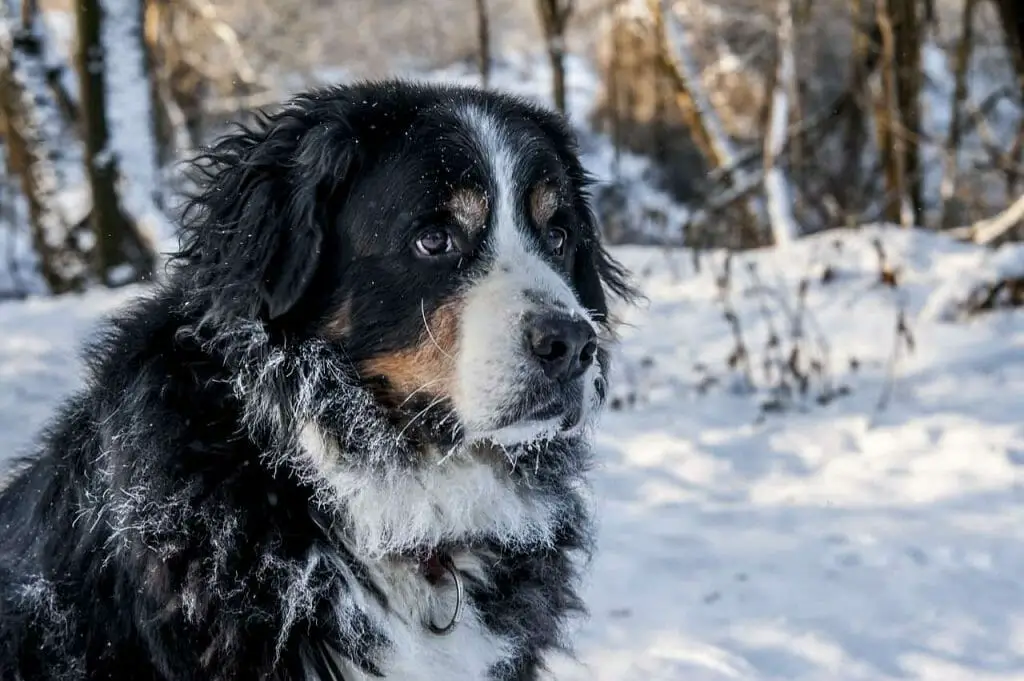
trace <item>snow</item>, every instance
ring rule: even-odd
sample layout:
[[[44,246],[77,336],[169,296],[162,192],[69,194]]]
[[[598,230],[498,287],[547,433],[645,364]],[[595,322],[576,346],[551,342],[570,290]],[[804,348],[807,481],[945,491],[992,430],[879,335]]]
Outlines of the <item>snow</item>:
[[[651,304],[628,315],[622,350],[625,376],[649,395],[633,410],[607,414],[598,439],[603,466],[596,482],[603,530],[587,596],[594,616],[580,631],[582,667],[568,661],[555,668],[562,681],[781,679],[883,680],[888,679],[1024,679],[1024,589],[1018,579],[1024,555],[1024,492],[1024,315],[1002,313],[960,327],[920,316],[932,290],[960,274],[963,257],[982,252],[922,233],[872,228],[808,238],[786,250],[752,255],[762,279],[791,292],[815,264],[828,264],[838,274],[830,284],[812,283],[806,304],[829,339],[836,367],[858,359],[859,373],[840,372],[853,393],[830,404],[772,416],[758,426],[760,392],[748,396],[720,389],[700,394],[697,361],[724,370],[732,339],[717,304],[713,272],[687,272],[688,254],[633,248],[617,252],[641,279]],[[892,344],[895,311],[902,303],[908,310],[918,349],[899,366],[896,394],[886,411],[876,409]],[[876,236],[903,279],[897,292],[877,287]],[[755,348],[766,336],[753,299],[739,306],[745,334]]]
[[[1005,244],[995,250],[967,248],[955,259],[951,258],[947,265],[950,269],[948,276],[929,297],[923,308],[922,315],[931,320],[956,321],[966,316],[965,304],[974,299],[981,292],[987,291],[1001,281],[1012,279],[1024,279],[1024,244],[1016,242]]]
[[[593,614],[576,632],[580,660],[556,659],[552,670],[559,681],[891,680],[1024,679],[1024,521],[1024,313],[1002,312],[955,324],[925,314],[934,293],[959,278],[985,251],[928,233],[880,226],[803,238],[782,252],[770,250],[735,257],[730,295],[753,361],[753,390],[737,390],[726,362],[733,341],[717,297],[724,253],[704,253],[700,273],[693,269],[691,252],[647,247],[615,248],[642,286],[648,302],[627,311],[612,397],[626,407],[607,413],[596,438],[600,465],[595,477],[601,536],[585,592]],[[130,288],[0,305],[0,452],[24,451],[59,399],[80,384],[81,367],[74,352],[96,323],[140,289]],[[818,407],[811,395],[781,413],[762,414],[771,389],[759,372],[770,318],[777,329],[787,329],[779,300],[795,308],[801,278],[810,277],[805,306],[807,337],[824,336],[835,381],[849,386],[850,394]],[[904,307],[917,345],[897,366],[894,393],[886,409],[876,407],[887,382],[896,312]],[[877,238],[898,278],[896,290],[878,285]],[[767,302],[754,293],[754,285],[778,293]],[[787,349],[792,335],[780,330]]]

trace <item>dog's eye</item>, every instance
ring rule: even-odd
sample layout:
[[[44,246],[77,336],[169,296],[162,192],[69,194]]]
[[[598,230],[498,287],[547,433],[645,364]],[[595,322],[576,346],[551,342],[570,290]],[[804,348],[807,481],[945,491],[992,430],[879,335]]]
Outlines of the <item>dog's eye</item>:
[[[567,239],[567,232],[563,228],[557,227],[548,227],[545,232],[545,239],[547,248],[554,254],[558,256],[563,255]]]
[[[420,234],[415,241],[415,249],[418,254],[425,257],[436,257],[452,253],[455,249],[455,245],[451,235],[448,231],[441,229],[430,229]]]

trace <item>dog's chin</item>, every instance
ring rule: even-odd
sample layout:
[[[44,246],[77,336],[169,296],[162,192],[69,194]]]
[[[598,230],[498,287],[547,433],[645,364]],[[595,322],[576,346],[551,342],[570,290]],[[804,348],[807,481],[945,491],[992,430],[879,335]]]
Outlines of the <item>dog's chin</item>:
[[[605,391],[603,377],[592,378],[588,387],[582,384],[572,386],[553,395],[530,394],[526,393],[499,414],[486,427],[466,428],[465,439],[466,444],[489,443],[505,447],[532,444],[556,438],[582,438],[594,423],[604,401]]]

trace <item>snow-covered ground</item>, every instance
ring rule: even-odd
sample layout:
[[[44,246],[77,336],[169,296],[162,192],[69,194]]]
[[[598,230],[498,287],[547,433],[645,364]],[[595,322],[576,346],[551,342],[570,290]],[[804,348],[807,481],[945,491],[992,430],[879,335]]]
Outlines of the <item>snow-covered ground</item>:
[[[733,264],[732,300],[754,365],[754,391],[729,373],[726,361],[734,346],[714,284],[722,254],[703,254],[701,272],[694,271],[690,253],[646,248],[617,249],[616,253],[634,272],[649,300],[626,312],[614,397],[624,406],[607,414],[597,437],[601,465],[595,477],[601,544],[590,571],[587,593],[593,616],[578,630],[579,661],[558,660],[553,666],[558,681],[864,680],[929,679],[948,681],[1024,679],[1024,312],[1002,312],[957,323],[942,320],[947,299],[985,258],[983,251],[923,233],[868,228],[804,239],[785,251],[742,255]],[[135,292],[131,289],[0,304],[0,453],[26,448],[59,399],[78,385],[81,368],[75,350],[100,316],[109,313]],[[765,394],[759,366],[770,318],[788,349],[781,302],[796,308],[799,279],[810,277],[804,316],[812,345],[827,342],[834,379],[851,391],[822,407],[812,403],[758,419]],[[897,312],[904,305],[916,352],[900,355],[892,398],[878,408],[888,380]],[[874,239],[880,239],[899,284],[895,290],[879,285]],[[751,292],[750,262],[767,294]]]
[[[722,316],[711,271],[695,275],[682,253],[670,256],[682,272],[674,276],[663,252],[630,249],[619,254],[642,278],[649,305],[630,314],[622,348],[628,380],[651,398],[633,410],[608,414],[598,439],[603,466],[596,482],[603,529],[588,594],[594,616],[580,634],[582,663],[558,666],[558,679],[776,680],[1024,679],[1024,315],[1005,312],[958,325],[936,320],[951,287],[986,256],[926,234],[872,229],[809,239],[788,253],[751,256],[763,284],[793,293],[801,277],[829,265],[837,276],[828,284],[812,278],[806,306],[831,348],[833,367],[860,366],[837,377],[853,391],[829,405],[769,417],[758,425],[760,395],[713,387],[700,395],[697,362],[724,370],[733,342]],[[905,305],[917,352],[897,363],[895,392],[883,410],[877,407],[886,385],[899,305]],[[756,295],[736,307],[756,359],[767,336]],[[873,237],[879,237],[902,282],[896,292],[879,286]],[[748,278],[734,262],[738,282]]]

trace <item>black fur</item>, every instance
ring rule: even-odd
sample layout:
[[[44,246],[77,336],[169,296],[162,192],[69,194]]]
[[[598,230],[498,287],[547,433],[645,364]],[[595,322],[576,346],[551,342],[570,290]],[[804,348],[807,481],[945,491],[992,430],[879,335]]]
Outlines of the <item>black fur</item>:
[[[114,318],[87,348],[87,384],[56,413],[36,452],[19,462],[0,498],[0,678],[21,681],[305,679],[341,679],[340,657],[375,675],[387,659],[391,637],[352,598],[356,592],[387,606],[389,595],[346,541],[347,510],[300,464],[300,424],[315,423],[335,440],[348,466],[372,476],[418,465],[424,441],[448,441],[435,430],[404,433],[356,369],[358,361],[407,345],[420,331],[422,306],[439,306],[477,263],[456,274],[424,270],[394,255],[410,217],[432,210],[439,187],[477,172],[472,149],[449,113],[462,103],[476,102],[544,142],[571,185],[577,240],[563,265],[583,304],[606,323],[608,294],[631,296],[624,272],[600,246],[572,136],[561,118],[518,100],[475,90],[384,82],[310,92],[221,140],[195,162],[203,186],[185,214],[183,246],[168,281]],[[582,604],[575,592],[576,556],[590,550],[589,518],[576,486],[590,461],[583,441],[557,438],[547,443],[543,465],[514,465],[509,474],[560,506],[554,539],[549,545],[509,546],[485,535],[465,537],[464,546],[490,558],[487,579],[466,584],[486,626],[514,642],[514,654],[492,671],[492,679],[536,679],[546,651],[563,647],[562,624]],[[352,321],[344,343],[323,336],[324,321],[347,300]],[[511,451],[510,461],[540,454]]]

